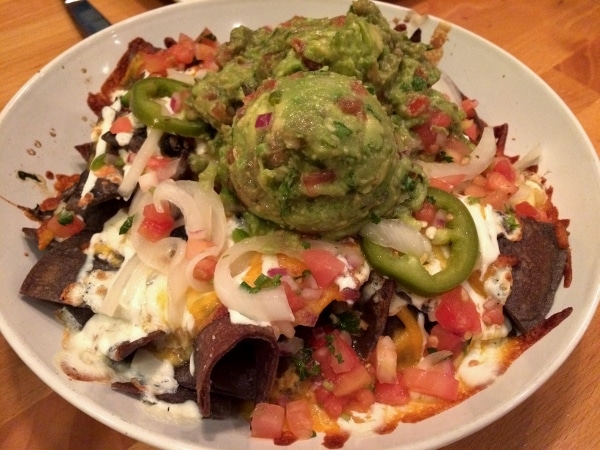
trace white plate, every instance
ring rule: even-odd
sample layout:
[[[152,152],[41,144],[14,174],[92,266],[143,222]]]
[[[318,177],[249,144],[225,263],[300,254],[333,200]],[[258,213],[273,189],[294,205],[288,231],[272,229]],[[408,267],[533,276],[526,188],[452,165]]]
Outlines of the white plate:
[[[529,396],[556,371],[579,341],[596,309],[600,290],[600,243],[597,225],[600,221],[600,208],[582,207],[581,197],[600,199],[600,171],[597,157],[581,126],[559,97],[533,73],[510,55],[472,33],[454,26],[446,46],[442,67],[468,95],[480,101],[480,113],[491,124],[510,123],[509,154],[522,153],[538,143],[543,147],[541,171],[555,188],[554,199],[563,217],[572,219],[570,225],[574,280],[570,290],[558,290],[553,312],[571,305],[574,309],[570,317],[523,356],[493,385],[455,408],[417,424],[400,424],[394,434],[379,436],[353,436],[345,445],[345,449],[426,448],[444,445],[474,432],[502,416]],[[242,23],[250,27],[279,23],[295,14],[317,17],[344,14],[350,2],[311,0],[209,0],[180,3],[161,8],[120,23],[85,40],[51,62],[22,88],[0,114],[0,196],[19,204],[33,206],[48,194],[31,182],[17,178],[17,169],[43,174],[48,170],[58,173],[71,173],[81,169],[81,161],[73,146],[87,141],[94,118],[85,103],[88,91],[96,91],[132,38],[142,36],[160,46],[165,36],[177,37],[180,31],[195,36],[207,25],[225,42],[230,29]],[[249,440],[248,425],[240,421],[202,421],[199,425],[177,426],[153,419],[142,410],[140,403],[99,384],[68,381],[53,365],[52,358],[60,346],[62,329],[52,316],[49,305],[21,299],[18,294],[20,283],[35,260],[34,252],[20,235],[20,227],[32,225],[17,208],[4,206],[1,220],[2,236],[0,262],[0,329],[14,350],[39,377],[69,402],[105,424],[133,438],[164,448],[246,448],[259,449],[272,447],[271,441]],[[405,10],[381,3],[381,8],[388,18],[403,16]],[[321,438],[294,444],[293,448],[319,448]],[[436,20],[430,19],[424,26],[426,40]]]

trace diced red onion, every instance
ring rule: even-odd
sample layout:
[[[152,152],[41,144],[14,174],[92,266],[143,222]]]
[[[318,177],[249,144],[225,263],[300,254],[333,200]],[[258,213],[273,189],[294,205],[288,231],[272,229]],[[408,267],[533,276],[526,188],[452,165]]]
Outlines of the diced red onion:
[[[258,129],[262,129],[268,127],[271,121],[272,115],[272,113],[268,112],[270,113],[266,113],[258,115],[255,122],[255,128]]]

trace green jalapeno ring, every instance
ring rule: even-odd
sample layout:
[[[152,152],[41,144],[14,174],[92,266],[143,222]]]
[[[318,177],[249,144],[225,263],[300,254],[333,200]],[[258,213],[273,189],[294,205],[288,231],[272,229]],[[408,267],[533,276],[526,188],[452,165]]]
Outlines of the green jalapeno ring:
[[[426,297],[432,297],[447,292],[467,279],[472,272],[477,261],[479,250],[479,244],[476,227],[469,211],[461,201],[447,192],[434,188],[429,188],[427,195],[431,197],[438,208],[447,211],[450,217],[446,225],[448,233],[450,252],[446,267],[439,272],[434,274],[428,272],[417,257],[406,254],[400,254],[395,250],[381,246],[367,239],[362,239],[362,248],[367,260],[376,271],[393,279],[410,292]]]
[[[203,122],[194,122],[169,116],[163,115],[161,105],[155,101],[155,99],[172,96],[174,93],[190,89],[190,86],[182,82],[172,79],[157,77],[149,77],[135,82],[131,89],[131,99],[130,103],[133,114],[146,126],[160,129],[166,132],[186,137],[198,137],[207,132],[207,125]]]

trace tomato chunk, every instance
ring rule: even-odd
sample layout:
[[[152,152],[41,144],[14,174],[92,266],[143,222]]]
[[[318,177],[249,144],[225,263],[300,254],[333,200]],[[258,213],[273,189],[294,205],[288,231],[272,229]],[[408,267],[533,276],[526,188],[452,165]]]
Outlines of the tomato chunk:
[[[384,404],[395,406],[399,406],[407,404],[410,399],[410,395],[401,377],[397,375],[395,383],[375,383],[374,395],[377,402]]]
[[[403,377],[405,383],[408,389],[417,392],[434,397],[452,401],[458,398],[459,383],[452,373],[448,373],[444,365],[452,362],[448,358],[447,362],[441,362],[437,364],[443,366],[427,369],[423,369],[415,367],[411,367],[404,370]]]
[[[481,333],[481,322],[479,314],[474,303],[466,291],[461,285],[441,295],[440,302],[435,311],[436,320],[443,328],[459,336],[465,336],[466,333],[476,334]]]
[[[298,439],[307,439],[312,437],[314,433],[313,428],[312,417],[310,411],[310,406],[307,400],[302,399],[290,402],[285,406],[285,415],[288,426],[293,435]]]
[[[368,371],[362,364],[358,364],[350,371],[339,375],[335,383],[333,394],[338,397],[350,395],[368,387],[372,384],[373,380],[370,373]]]
[[[251,421],[251,436],[253,437],[274,439],[281,437],[282,433],[285,416],[285,410],[282,406],[266,403],[258,403],[253,411]]]
[[[138,233],[151,242],[155,242],[169,235],[174,228],[175,222],[170,212],[168,204],[163,205],[163,211],[161,212],[157,210],[154,204],[149,204],[144,207],[143,212],[144,217],[138,229]]]
[[[75,215],[73,215],[69,222],[62,223],[57,215],[55,215],[48,221],[46,225],[47,229],[51,231],[55,237],[61,239],[65,239],[70,237],[80,232],[85,226],[85,224],[81,218]]]
[[[302,252],[301,257],[304,262],[308,267],[320,288],[326,288],[339,276],[343,274],[346,265],[332,253],[327,250],[314,248],[316,249],[308,249]]]

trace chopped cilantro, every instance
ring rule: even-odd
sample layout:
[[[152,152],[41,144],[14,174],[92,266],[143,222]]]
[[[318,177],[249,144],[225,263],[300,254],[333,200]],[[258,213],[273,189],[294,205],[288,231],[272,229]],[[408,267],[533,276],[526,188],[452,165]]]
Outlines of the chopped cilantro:
[[[336,349],[334,345],[333,344],[334,336],[332,335],[326,335],[325,338],[327,343],[327,347],[330,352],[336,359],[339,364],[342,364],[344,361],[342,354],[338,352],[336,354]]]
[[[354,132],[344,124],[341,122],[335,121],[333,122],[334,130],[334,134],[339,138],[345,138],[351,136]]]
[[[411,86],[413,90],[417,91],[421,91],[427,88],[428,86],[427,81],[421,77],[415,76],[412,80]]]
[[[509,211],[503,218],[503,225],[506,230],[510,233],[514,231],[520,227],[519,223],[514,212],[515,211]]]
[[[237,229],[234,229],[231,236],[233,241],[237,243],[249,237],[250,235],[248,232],[243,229],[239,228],[235,228]]]
[[[302,348],[292,357],[292,361],[295,367],[297,373],[301,382],[311,377],[319,375],[321,372],[320,365],[315,362],[313,358],[313,350],[309,348]]]
[[[406,176],[403,181],[402,186],[404,191],[409,192],[411,192],[415,190],[417,186],[417,184],[416,180],[409,176]]]
[[[371,212],[370,217],[370,221],[375,224],[377,224],[381,222],[381,217],[375,213],[373,212]]]
[[[352,311],[345,311],[339,314],[334,315],[333,319],[335,327],[343,331],[346,331],[351,334],[356,334],[361,331],[360,324],[360,318],[356,312]]]
[[[94,158],[94,159],[90,165],[90,169],[92,172],[97,171],[103,167],[106,163],[106,153],[104,153]]]
[[[57,220],[60,225],[68,225],[72,223],[73,222],[74,214],[71,212],[63,209],[59,212],[57,216]]]
[[[259,292],[263,289],[275,288],[281,284],[281,275],[275,275],[274,277],[270,277],[264,274],[260,274],[254,282],[254,286],[250,286],[247,282],[242,282],[240,285],[243,289],[250,293],[254,294]]]
[[[443,162],[450,163],[454,162],[454,158],[446,153],[447,152],[443,151],[438,154],[439,161]]]
[[[119,229],[119,235],[123,235],[127,233],[131,227],[133,223],[134,215],[130,215],[132,216],[128,216]]]

